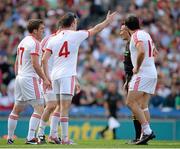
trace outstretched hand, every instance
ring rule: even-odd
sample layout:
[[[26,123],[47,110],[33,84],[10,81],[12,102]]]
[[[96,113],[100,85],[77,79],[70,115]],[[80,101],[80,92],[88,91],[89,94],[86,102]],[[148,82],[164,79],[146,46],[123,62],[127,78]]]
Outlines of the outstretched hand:
[[[112,13],[111,14],[109,10],[106,17],[106,19],[109,23],[112,22],[115,16],[116,14],[117,16],[117,12],[116,11]]]

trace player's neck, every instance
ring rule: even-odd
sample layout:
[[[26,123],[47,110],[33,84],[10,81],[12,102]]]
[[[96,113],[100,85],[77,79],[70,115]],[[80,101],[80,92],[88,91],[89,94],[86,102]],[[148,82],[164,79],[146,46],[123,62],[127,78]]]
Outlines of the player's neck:
[[[31,32],[30,36],[34,37],[36,40],[41,41],[41,40],[36,34],[32,33]]]

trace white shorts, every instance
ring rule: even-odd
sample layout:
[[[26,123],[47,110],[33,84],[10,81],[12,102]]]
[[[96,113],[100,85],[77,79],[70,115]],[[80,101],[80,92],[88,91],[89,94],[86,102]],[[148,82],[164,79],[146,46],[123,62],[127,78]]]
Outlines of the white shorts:
[[[44,99],[40,99],[36,100],[37,99],[31,99],[33,100],[21,101],[16,100],[15,103],[17,105],[23,105],[21,106],[31,105],[33,107],[36,105],[44,105]]]
[[[156,87],[157,82],[157,78],[151,78],[145,77],[134,75],[133,76],[129,84],[129,91],[140,91],[151,94],[154,94]]]
[[[47,103],[49,101],[57,101],[56,95],[53,90],[47,90],[46,93],[44,93],[45,102]]]
[[[38,79],[34,77],[25,77],[17,76],[15,80],[15,100],[20,101],[25,101],[35,99],[43,99],[43,97],[40,85]]]
[[[52,81],[53,91],[54,89],[55,94],[66,94],[74,96],[72,95],[74,95],[75,85],[75,76],[70,76],[72,77],[66,77],[62,78]]]

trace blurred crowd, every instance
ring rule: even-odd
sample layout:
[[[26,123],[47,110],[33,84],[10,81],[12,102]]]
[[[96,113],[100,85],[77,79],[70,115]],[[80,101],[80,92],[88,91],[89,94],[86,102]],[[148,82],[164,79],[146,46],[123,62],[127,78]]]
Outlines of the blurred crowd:
[[[2,0],[0,4],[0,111],[4,108],[9,108],[11,109],[14,102],[14,63],[16,55],[16,48],[21,39],[28,34],[26,30],[26,27],[28,19],[37,18],[43,19],[45,23],[45,35],[48,35],[56,31],[56,25],[58,20],[65,12],[70,11],[77,13],[79,20],[79,29],[88,29],[104,19],[108,9],[119,12],[117,16],[110,26],[105,29],[99,34],[85,41],[80,47],[78,60],[78,78],[81,85],[81,92],[73,97],[73,102],[74,106],[79,106],[83,105],[90,106],[103,106],[105,100],[104,96],[108,90],[109,83],[114,83],[116,87],[115,89],[123,98],[119,107],[124,106],[125,93],[122,88],[124,81],[123,53],[125,48],[126,42],[121,39],[119,35],[120,27],[126,15],[130,13],[135,14],[140,17],[142,28],[150,33],[160,54],[156,58],[156,64],[158,72],[158,83],[156,93],[151,99],[150,107],[169,108],[180,110],[180,8],[180,0],[27,0]]]

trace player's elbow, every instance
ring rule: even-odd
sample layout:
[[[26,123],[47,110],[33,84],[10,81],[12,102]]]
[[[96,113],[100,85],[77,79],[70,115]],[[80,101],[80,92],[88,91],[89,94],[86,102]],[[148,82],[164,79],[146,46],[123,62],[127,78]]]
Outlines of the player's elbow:
[[[47,62],[47,60],[43,57],[41,61],[42,65],[45,65]]]

